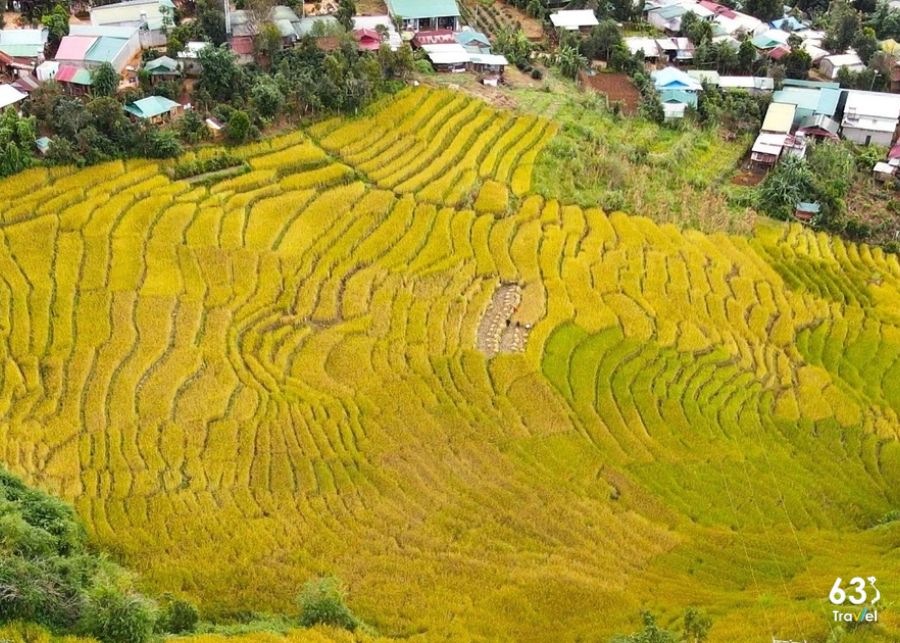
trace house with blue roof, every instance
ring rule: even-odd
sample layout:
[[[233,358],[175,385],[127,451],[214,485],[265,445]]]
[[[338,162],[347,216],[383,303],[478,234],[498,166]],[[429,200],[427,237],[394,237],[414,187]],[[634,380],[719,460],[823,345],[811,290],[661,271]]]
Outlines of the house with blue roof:
[[[697,109],[699,93],[703,90],[702,83],[680,69],[671,66],[663,69],[651,72],[651,77],[663,108],[667,120],[683,118],[687,105]]]
[[[431,30],[447,30],[457,31],[460,26],[460,12],[456,0],[387,0],[388,13],[401,22],[402,30],[412,31]]]

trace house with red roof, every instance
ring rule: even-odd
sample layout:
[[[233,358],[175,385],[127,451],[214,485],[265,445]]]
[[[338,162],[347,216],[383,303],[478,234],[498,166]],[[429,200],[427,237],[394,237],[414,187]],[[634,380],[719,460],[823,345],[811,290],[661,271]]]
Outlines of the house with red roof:
[[[353,31],[353,35],[360,50],[377,51],[380,47],[382,43],[382,38],[380,33],[372,29],[361,28]]]

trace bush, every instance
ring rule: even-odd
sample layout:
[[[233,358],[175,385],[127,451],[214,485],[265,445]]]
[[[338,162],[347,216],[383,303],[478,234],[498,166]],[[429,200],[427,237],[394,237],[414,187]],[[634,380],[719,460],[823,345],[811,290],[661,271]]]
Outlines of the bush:
[[[532,68],[531,75],[532,79],[536,80],[540,80],[543,78],[543,74],[541,70],[536,68]]]
[[[109,585],[104,584],[93,589],[88,598],[82,625],[83,631],[99,639],[104,643],[143,643],[151,638],[156,620],[155,605],[147,599],[135,593],[125,592]]]
[[[309,581],[304,585],[297,599],[297,603],[300,609],[300,624],[305,627],[311,627],[319,624],[335,626],[352,631],[359,627],[359,622],[344,602],[344,591],[338,579],[331,577],[324,577]]]
[[[157,623],[157,631],[166,633],[179,634],[188,633],[194,630],[199,619],[199,613],[196,607],[191,603],[181,599],[175,598],[169,598],[168,602],[162,608],[159,619]]]

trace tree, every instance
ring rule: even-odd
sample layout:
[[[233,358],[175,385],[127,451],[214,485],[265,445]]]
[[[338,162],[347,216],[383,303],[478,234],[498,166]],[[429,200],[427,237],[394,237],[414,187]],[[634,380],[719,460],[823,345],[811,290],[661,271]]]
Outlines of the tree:
[[[787,156],[780,161],[767,176],[760,188],[758,205],[761,211],[770,216],[784,220],[788,219],[797,203],[804,201],[816,200],[816,193],[813,175],[804,159],[794,156]]]
[[[197,4],[196,21],[199,25],[202,32],[214,45],[220,45],[226,42],[227,36],[225,29],[225,17],[221,7],[223,5],[215,0],[198,0]]]
[[[258,114],[264,118],[272,118],[279,114],[284,107],[285,99],[276,82],[271,76],[260,76],[255,82],[251,91],[251,101]]]
[[[210,134],[202,116],[192,109],[186,111],[182,117],[177,121],[176,125],[179,136],[185,142],[189,144],[196,144],[208,138]]]
[[[605,19],[592,29],[590,35],[582,42],[581,51],[588,59],[594,59],[601,58],[607,61],[610,59],[610,52],[617,46],[623,43],[623,39],[621,31],[617,23],[611,19]]]
[[[620,636],[612,638],[612,643],[676,643],[675,635],[668,631],[658,627],[652,614],[648,612],[643,612],[642,617],[645,629],[627,636]]]
[[[333,577],[324,577],[309,581],[304,585],[297,599],[297,603],[300,609],[300,624],[304,627],[311,627],[319,624],[332,626],[354,631],[360,624],[345,603],[345,592],[338,580]]]
[[[710,22],[700,19],[694,12],[688,12],[682,17],[681,28],[682,35],[690,39],[696,46],[704,42],[711,42],[713,35],[713,28]]]
[[[199,84],[201,89],[209,95],[214,101],[232,101],[236,98],[243,96],[245,83],[244,72],[237,63],[237,59],[234,53],[225,46],[218,47],[205,47],[198,52],[198,61],[202,67],[202,71]]]
[[[532,49],[532,45],[521,29],[514,30],[504,27],[499,30],[495,35],[495,44],[494,48],[497,52],[506,56],[508,60],[514,64],[523,64],[528,62]]]
[[[227,123],[225,130],[225,134],[228,141],[233,144],[238,144],[246,142],[249,138],[252,124],[247,113],[241,110],[234,110],[231,115]]]
[[[824,47],[831,51],[843,52],[852,44],[861,28],[860,16],[850,3],[845,0],[832,0],[828,13],[828,23]]]
[[[10,176],[30,166],[33,162],[32,150],[35,138],[35,125],[36,119],[32,117],[20,117],[12,106],[8,106],[0,115],[0,176]]]
[[[703,643],[707,638],[712,622],[709,616],[693,607],[689,607],[684,614],[684,631],[682,639],[685,643]]]
[[[578,50],[570,46],[565,46],[560,49],[557,60],[562,74],[569,78],[575,79],[580,71],[588,66],[588,62],[586,58],[580,54]]]
[[[784,66],[786,77],[796,79],[806,79],[808,76],[808,72],[813,63],[811,57],[802,47],[802,39],[794,34],[791,34],[788,39],[788,44],[790,48],[789,53],[782,57],[781,62]]]
[[[783,13],[783,4],[782,0],[747,0],[744,5],[745,11],[759,19],[768,22],[776,19],[782,17]]]
[[[48,32],[47,48],[49,55],[54,56],[62,39],[69,34],[69,21],[70,17],[68,8],[58,3],[50,13],[43,15],[40,22],[46,27]]]
[[[103,62],[92,75],[91,89],[92,95],[106,97],[114,95],[118,89],[119,81],[119,76],[113,67],[109,62]]]
[[[356,6],[354,0],[339,0],[337,9],[335,16],[340,24],[348,31],[352,30],[353,26],[352,18],[356,13]]]
[[[19,7],[21,14],[25,21],[32,24],[40,22],[43,16],[52,12],[55,5],[59,4],[61,0],[19,0]],[[65,9],[68,11],[67,3],[62,3]]]
[[[738,50],[738,64],[741,71],[745,73],[750,73],[757,55],[756,50],[750,39],[748,38],[742,41]]]
[[[257,53],[265,57],[268,66],[275,56],[282,48],[282,37],[278,28],[270,22],[266,22],[258,29],[258,33],[254,39],[254,48]]]
[[[149,126],[143,130],[143,155],[152,158],[171,158],[181,154],[182,149],[175,132],[169,129],[159,129],[154,126]]]
[[[879,50],[879,46],[874,29],[870,27],[866,27],[857,33],[853,41],[853,47],[857,54],[864,64],[868,65],[875,53]]]

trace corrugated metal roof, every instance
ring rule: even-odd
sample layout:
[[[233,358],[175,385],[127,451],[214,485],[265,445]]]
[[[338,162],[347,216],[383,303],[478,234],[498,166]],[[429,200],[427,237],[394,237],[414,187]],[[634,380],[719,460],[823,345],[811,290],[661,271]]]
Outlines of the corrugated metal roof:
[[[0,85],[0,109],[1,109],[20,101],[27,97],[27,94],[20,91],[11,85],[8,84]]]
[[[397,16],[407,19],[411,19],[460,16],[459,8],[455,0],[387,0],[389,10],[391,14]]]
[[[34,58],[39,56],[43,51],[45,45],[39,44],[2,44],[0,47],[0,51],[12,57],[29,58]]]
[[[47,29],[23,29],[7,28],[5,29],[0,29],[0,46],[13,45],[33,45],[42,46],[47,40]]]
[[[556,27],[568,30],[575,30],[583,27],[599,25],[599,22],[595,14],[592,10],[563,10],[550,15],[551,23]]]
[[[56,54],[56,60],[63,60],[80,61],[85,59],[85,55],[97,40],[97,37],[89,36],[78,36],[70,35],[62,38],[61,42]]]
[[[169,112],[174,108],[180,107],[180,104],[168,98],[160,96],[149,96],[129,104],[125,106],[125,110],[132,114],[141,118],[153,118]]]
[[[92,82],[91,74],[88,70],[71,65],[60,65],[54,79],[60,82],[66,82],[74,84],[89,86]]]
[[[127,40],[105,36],[100,36],[86,53],[84,59],[93,62],[113,62],[117,56],[127,44]]]
[[[796,111],[796,105],[785,103],[774,102],[769,105],[761,130],[764,132],[781,133],[786,134],[790,132],[793,122],[794,115]]]

